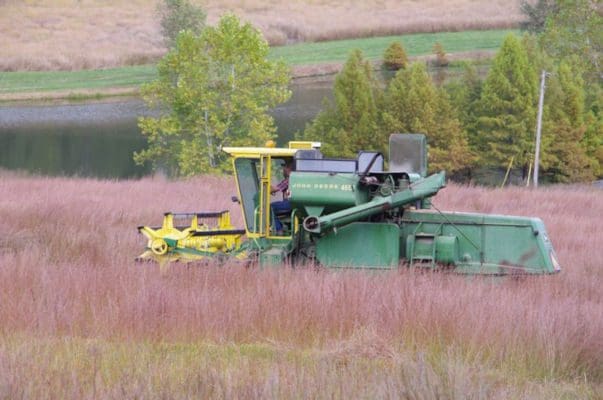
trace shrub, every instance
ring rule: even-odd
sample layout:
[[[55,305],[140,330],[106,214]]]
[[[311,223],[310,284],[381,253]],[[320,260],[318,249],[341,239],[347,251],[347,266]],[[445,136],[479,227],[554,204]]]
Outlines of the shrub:
[[[435,61],[435,65],[439,67],[443,67],[448,66],[449,62],[445,51],[442,44],[440,42],[436,42],[433,47],[432,50],[436,57]]]
[[[391,70],[395,71],[401,69],[405,69],[408,64],[408,58],[405,50],[400,42],[392,42],[388,47],[384,53],[383,60],[383,65],[385,69]]]

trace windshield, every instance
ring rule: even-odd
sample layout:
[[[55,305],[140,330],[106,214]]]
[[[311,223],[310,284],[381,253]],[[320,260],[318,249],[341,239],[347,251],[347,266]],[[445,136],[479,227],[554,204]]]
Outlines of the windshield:
[[[259,189],[258,182],[259,182],[257,170],[257,165],[259,161],[255,159],[237,158],[235,161],[235,166],[237,178],[245,222],[248,232],[256,232],[254,213],[255,208],[258,203],[258,193]]]

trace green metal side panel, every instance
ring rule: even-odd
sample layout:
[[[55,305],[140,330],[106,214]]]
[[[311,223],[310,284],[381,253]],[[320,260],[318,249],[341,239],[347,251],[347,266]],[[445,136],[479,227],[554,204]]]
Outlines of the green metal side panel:
[[[316,258],[323,265],[327,267],[378,268],[394,268],[398,266],[400,257],[400,229],[396,224],[380,223],[356,222],[342,227],[319,238],[316,247]]]
[[[295,248],[295,242],[289,237],[284,237],[280,238],[275,238],[269,239],[263,238],[247,241],[248,245],[251,252],[256,252],[258,255],[259,266],[263,268],[266,267],[282,267]]]
[[[274,247],[260,253],[259,258],[259,263],[260,267],[281,267],[287,258],[287,254],[286,250],[282,247]]]
[[[417,235],[431,234],[435,236],[454,237],[458,238],[458,261],[453,263],[455,271],[463,273],[496,274],[532,273],[537,274],[558,272],[560,268],[544,225],[540,219],[534,218],[466,213],[441,213],[423,210],[405,212],[401,227],[401,241],[402,257],[410,259],[415,255],[407,254],[413,247],[409,242]],[[436,252],[436,262],[438,257]]]
[[[407,204],[411,204],[426,197],[436,194],[445,184],[445,173],[441,172],[432,175],[415,183],[412,185],[389,196],[384,197],[376,196],[369,202],[318,217],[309,217],[304,220],[303,226],[306,231],[314,233],[326,232],[331,229],[341,227],[353,222],[360,221],[371,216],[381,214],[386,211],[393,208],[397,208]]]
[[[369,200],[369,194],[367,189],[359,184],[360,180],[359,175],[348,173],[293,172],[289,179],[290,201],[293,206],[299,209],[303,216],[310,215],[315,215],[312,210],[319,210],[319,213],[329,213],[365,203]]]

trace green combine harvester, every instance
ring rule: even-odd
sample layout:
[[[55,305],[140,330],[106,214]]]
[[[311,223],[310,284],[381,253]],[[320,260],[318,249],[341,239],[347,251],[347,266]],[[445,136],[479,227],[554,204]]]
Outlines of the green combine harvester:
[[[222,149],[232,157],[238,195],[232,199],[240,205],[245,223],[244,229],[238,229],[231,225],[229,212],[166,213],[161,227],[138,227],[148,240],[145,252],[139,256],[138,260],[153,260],[164,266],[171,261],[191,261],[213,258],[240,260],[266,266],[311,263],[330,268],[363,268],[390,269],[404,267],[448,270],[469,274],[547,274],[559,272],[560,267],[542,221],[537,218],[433,211],[430,199],[445,186],[445,172],[427,176],[427,151],[425,135],[415,134],[395,134],[390,137],[389,169],[385,170],[384,156],[379,152],[361,151],[355,159],[324,159],[316,142],[290,142],[288,148],[262,147],[232,147]],[[291,169],[286,192],[289,208],[282,214],[274,205],[274,188],[276,172]],[[187,219],[184,226],[174,225],[178,219]]]

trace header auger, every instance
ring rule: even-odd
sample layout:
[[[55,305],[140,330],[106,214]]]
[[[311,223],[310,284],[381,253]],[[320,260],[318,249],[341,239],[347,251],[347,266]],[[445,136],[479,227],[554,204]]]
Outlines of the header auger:
[[[389,170],[384,171],[384,156],[379,152],[361,151],[356,159],[329,159],[322,156],[317,142],[290,142],[288,148],[260,147],[234,147],[222,149],[232,157],[238,194],[234,200],[240,204],[245,225],[244,230],[231,226],[229,212],[167,213],[161,228],[138,227],[148,240],[147,250],[138,258],[156,260],[162,265],[172,261],[189,261],[220,257],[256,262],[261,266],[279,266],[288,261],[294,264],[308,262],[336,268],[369,268],[392,269],[402,265],[432,269],[445,268],[461,273],[478,274],[545,274],[561,271],[543,222],[538,218],[432,211],[430,198],[445,186],[445,172],[426,177],[427,165],[426,140],[422,134],[395,134],[390,137]],[[276,189],[273,180],[274,173],[282,168],[289,182],[281,182]],[[190,218],[189,226],[174,226],[174,217]],[[270,195],[278,190],[283,190],[284,201],[274,202]]]

